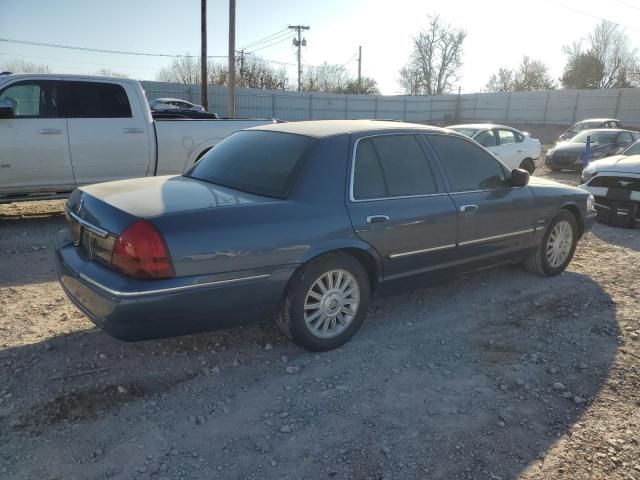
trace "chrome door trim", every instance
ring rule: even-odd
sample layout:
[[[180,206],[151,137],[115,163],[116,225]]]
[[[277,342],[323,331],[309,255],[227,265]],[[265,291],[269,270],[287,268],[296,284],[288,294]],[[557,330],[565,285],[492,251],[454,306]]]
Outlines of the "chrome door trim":
[[[459,246],[469,245],[504,238],[530,233],[534,233],[535,229],[529,228],[529,229],[512,232],[493,236],[470,240],[458,243]]]
[[[224,285],[246,281],[269,278],[271,274],[265,274],[234,278],[209,282],[160,289],[137,291],[121,291],[112,289],[94,280],[82,273],[79,273],[79,277],[88,283],[112,295],[119,297],[137,297],[165,293],[170,293],[206,287]]]
[[[425,249],[418,250],[399,253],[391,254],[388,256],[392,259],[415,255],[425,253],[454,248],[458,245],[455,244],[449,244]]]

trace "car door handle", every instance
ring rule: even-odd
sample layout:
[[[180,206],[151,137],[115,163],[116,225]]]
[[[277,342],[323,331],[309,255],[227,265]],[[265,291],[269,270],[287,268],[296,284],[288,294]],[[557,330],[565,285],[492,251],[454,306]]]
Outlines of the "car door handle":
[[[44,129],[38,129],[37,132],[39,134],[61,134],[63,133],[62,129],[46,128],[42,128]]]
[[[131,134],[135,134],[144,133],[144,129],[140,128],[124,128],[123,131],[125,133]]]
[[[461,213],[470,214],[476,213],[479,209],[477,205],[463,205],[458,208]]]
[[[371,224],[376,223],[381,223],[386,222],[389,220],[389,216],[385,215],[374,215],[372,216],[368,216],[366,220],[367,222]]]

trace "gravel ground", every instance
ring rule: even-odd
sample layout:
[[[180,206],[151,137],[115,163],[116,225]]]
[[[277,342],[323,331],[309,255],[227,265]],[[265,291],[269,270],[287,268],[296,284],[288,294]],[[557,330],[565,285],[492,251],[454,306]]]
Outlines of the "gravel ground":
[[[470,274],[440,285],[375,300],[361,331],[343,348],[319,355],[305,352],[282,338],[268,317],[255,326],[158,341],[123,343],[96,329],[66,298],[55,278],[51,256],[53,234],[64,226],[61,201],[0,205],[0,479],[266,479],[334,478],[339,479],[640,479],[640,346],[639,299],[640,232],[598,225],[584,237],[567,272],[550,280],[535,277],[516,266]],[[577,174],[543,172],[539,173],[569,183],[577,183]]]

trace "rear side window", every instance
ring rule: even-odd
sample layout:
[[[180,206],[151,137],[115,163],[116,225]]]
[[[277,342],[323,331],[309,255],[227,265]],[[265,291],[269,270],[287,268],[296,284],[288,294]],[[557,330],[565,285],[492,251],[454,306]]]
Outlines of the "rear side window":
[[[490,155],[472,143],[456,136],[434,135],[428,135],[429,139],[433,145],[445,167],[448,176],[454,191],[459,192],[500,188],[505,185],[506,173],[502,165]]]
[[[382,135],[377,137],[365,138],[358,142],[354,167],[353,196],[355,200],[363,200],[431,194],[438,192],[435,179],[427,158],[415,135]]]
[[[127,95],[124,89],[121,85],[107,83],[93,82],[78,82],[70,81],[68,82],[62,82],[61,86],[64,90],[64,100],[63,104],[64,116],[71,118],[128,118],[132,117],[131,109]]]
[[[213,147],[185,176],[254,194],[279,198],[287,198],[293,180],[301,165],[303,157],[315,141],[310,137],[279,132],[265,131],[239,131],[228,137]]]
[[[516,142],[516,137],[513,131],[500,129],[498,132],[499,136],[501,145],[512,144]]]
[[[9,86],[0,92],[0,100],[7,100],[13,105],[15,118],[50,118],[58,116],[58,95],[57,82],[51,81],[22,81]]]

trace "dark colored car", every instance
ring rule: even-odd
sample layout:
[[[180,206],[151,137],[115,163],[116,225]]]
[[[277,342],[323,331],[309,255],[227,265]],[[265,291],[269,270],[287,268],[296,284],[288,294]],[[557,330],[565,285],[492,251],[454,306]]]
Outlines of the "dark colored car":
[[[594,160],[621,153],[632,144],[640,138],[640,133],[634,131],[615,129],[605,129],[601,130],[586,130],[567,141],[559,143],[545,154],[545,164],[552,170],[571,169],[580,171],[583,167],[583,159],[586,147],[587,139],[591,138],[589,160]]]
[[[564,141],[569,140],[579,133],[585,130],[600,129],[622,129],[623,125],[619,120],[610,118],[601,118],[597,119],[589,119],[581,121],[573,125],[566,131],[561,134],[558,141]]]
[[[589,193],[584,190],[532,177],[524,170],[509,170],[474,140],[447,130],[401,122],[362,121],[320,121],[273,124],[237,132],[216,145],[185,175],[126,180],[81,187],[72,193],[65,208],[71,226],[57,237],[57,270],[65,292],[96,324],[120,339],[136,340],[209,330],[274,317],[285,334],[307,349],[328,350],[345,343],[361,326],[372,294],[391,291],[496,264],[524,262],[528,269],[541,275],[559,275],[568,265],[580,236],[591,227],[595,213]]]
[[[217,119],[220,117],[215,113],[205,111],[204,107],[200,105],[194,104],[185,100],[173,98],[158,98],[148,102],[154,119]]]

